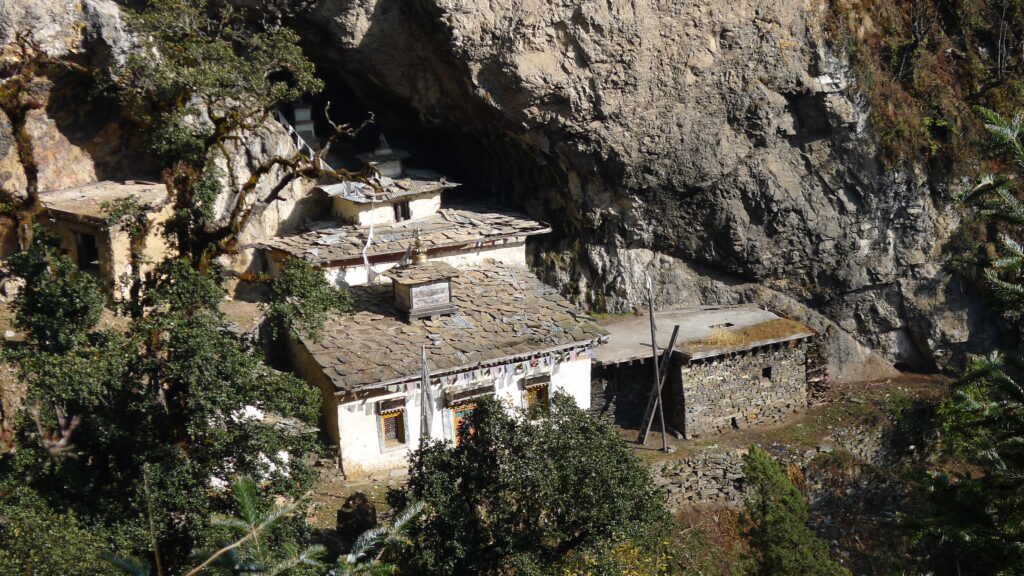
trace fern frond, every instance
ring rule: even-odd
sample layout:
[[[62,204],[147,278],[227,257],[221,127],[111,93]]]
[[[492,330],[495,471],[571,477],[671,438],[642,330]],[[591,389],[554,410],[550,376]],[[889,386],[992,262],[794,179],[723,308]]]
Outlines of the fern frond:
[[[151,566],[147,563],[141,560],[118,557],[104,552],[99,553],[100,558],[118,568],[131,576],[151,576],[152,572]]]

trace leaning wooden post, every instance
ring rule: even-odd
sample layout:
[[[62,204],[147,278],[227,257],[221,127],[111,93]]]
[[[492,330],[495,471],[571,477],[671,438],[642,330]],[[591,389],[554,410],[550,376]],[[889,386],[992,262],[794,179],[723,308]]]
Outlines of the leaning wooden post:
[[[654,384],[648,410],[641,425],[640,435],[638,440],[640,444],[645,444],[653,415],[653,408],[657,407],[661,426],[663,451],[668,452],[667,440],[663,410],[661,400],[661,385],[662,381],[660,372],[658,348],[656,338],[655,298],[651,278],[648,274],[646,281],[649,295],[649,311],[651,334],[652,360],[653,368]],[[673,346],[676,333],[674,331],[673,336]]]
[[[654,374],[656,387],[655,392],[657,396],[657,403],[662,437],[663,451],[668,453],[666,430],[663,409],[663,404],[661,401],[661,387],[662,379],[659,366],[660,362],[656,338],[655,299],[652,281],[649,274],[647,280],[649,299],[650,319],[652,342],[652,362],[654,366]]]

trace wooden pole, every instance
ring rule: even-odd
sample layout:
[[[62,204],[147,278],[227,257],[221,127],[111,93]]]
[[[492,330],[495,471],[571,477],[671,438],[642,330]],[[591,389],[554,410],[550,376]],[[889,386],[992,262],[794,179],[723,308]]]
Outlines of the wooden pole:
[[[652,281],[650,275],[647,275],[647,283],[649,302],[652,355],[652,364],[653,364],[656,401],[659,416],[662,438],[662,451],[668,452],[667,441],[664,418],[661,400],[661,380],[659,356],[656,335],[655,299]]]
[[[674,328],[668,346],[662,356],[659,370],[661,381],[655,386],[654,386],[649,394],[649,400],[642,419],[641,429],[637,442],[642,445],[646,444],[646,440],[649,434],[651,426],[653,422],[655,411],[661,404],[660,391],[664,384],[671,363],[672,355],[676,343],[680,327],[677,323]]]

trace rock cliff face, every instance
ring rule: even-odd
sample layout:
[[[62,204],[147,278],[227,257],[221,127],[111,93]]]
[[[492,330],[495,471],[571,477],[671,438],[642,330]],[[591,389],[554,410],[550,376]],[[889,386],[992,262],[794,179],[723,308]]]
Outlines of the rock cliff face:
[[[70,71],[37,79],[39,100],[47,104],[28,113],[26,132],[32,143],[41,192],[79,186],[102,180],[160,179],[160,166],[148,153],[143,137],[121,114],[118,102],[100,96],[88,78]],[[15,45],[18,35],[25,36],[48,55],[73,60],[99,70],[122,61],[132,49],[132,40],[126,29],[118,6],[113,0],[0,0],[0,58],[19,58]],[[282,193],[283,200],[257,210],[238,240],[244,246],[272,235],[293,231],[305,219],[323,210],[324,199],[310,197],[311,183],[298,181],[289,185]],[[221,159],[219,166],[223,173],[233,172],[237,181],[244,181],[260,163],[271,156],[292,154],[295,145],[277,122],[268,122],[251,138],[233,148],[231,163]],[[25,172],[19,160],[10,120],[0,111],[0,186],[15,190],[25,189]],[[253,251],[247,248],[223,259],[228,268],[241,272],[261,269],[261,262],[253,262]],[[254,196],[262,199],[282,173],[276,169],[261,181]],[[225,216],[235,200],[225,192],[215,207],[215,215]],[[0,223],[0,244],[6,241],[6,249],[13,249],[13,238]]]
[[[666,0],[322,0],[298,23],[311,55],[330,77],[340,77],[378,117],[388,134],[404,134],[416,153],[485,198],[517,204],[555,227],[555,234],[535,245],[535,264],[545,277],[590,307],[626,311],[645,303],[645,276],[653,278],[659,306],[756,302],[796,317],[829,336],[833,377],[846,380],[887,374],[894,363],[916,369],[953,367],[965,352],[984,349],[997,335],[976,293],[943,269],[941,248],[959,221],[947,198],[953,186],[911,161],[893,169],[881,165],[863,98],[843,55],[831,52],[824,33],[825,1],[794,2]],[[61,188],[93,179],[135,177],[145,163],[124,124],[79,104],[74,81],[55,79],[53,104],[30,119],[29,128],[45,163],[41,188]],[[74,52],[94,63],[115,62],[131,49],[112,0],[0,0],[0,41],[7,46],[17,32],[30,28],[37,42],[53,54]],[[21,180],[8,124],[0,117],[0,180]],[[239,151],[242,166],[287,144],[284,134],[268,128],[266,138]],[[303,212],[275,214],[253,225],[259,229],[297,222]],[[306,190],[297,188],[288,195],[297,200]]]
[[[457,164],[483,167],[463,174],[481,193],[513,201],[556,226],[555,238],[538,247],[535,261],[547,277],[587,303],[615,311],[628,310],[645,302],[644,277],[652,275],[661,305],[757,301],[783,308],[832,335],[835,345],[833,374],[844,379],[876,375],[895,363],[918,369],[943,368],[992,337],[991,324],[973,291],[943,269],[941,247],[958,222],[946,182],[909,163],[893,170],[880,165],[864,102],[843,55],[830,52],[824,33],[826,2],[600,0],[326,0],[302,26],[312,54],[324,68],[339,71],[371,109],[408,109],[400,120],[465,142],[449,150]]]

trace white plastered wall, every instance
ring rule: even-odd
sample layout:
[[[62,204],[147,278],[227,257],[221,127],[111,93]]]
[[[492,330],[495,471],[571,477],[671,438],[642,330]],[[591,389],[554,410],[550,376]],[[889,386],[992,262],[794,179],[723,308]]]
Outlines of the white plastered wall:
[[[441,208],[441,196],[439,192],[435,194],[418,197],[409,200],[410,212],[410,219],[417,219],[431,216],[438,212]]]
[[[348,477],[355,478],[407,467],[409,451],[419,445],[421,422],[421,398],[418,380],[404,385],[406,391],[327,407],[335,410],[337,429],[330,435],[338,441],[343,470]],[[468,373],[477,374],[443,387],[435,381],[431,389],[434,402],[431,430],[431,438],[452,441],[455,433],[452,411],[444,406],[444,391],[461,391],[494,384],[495,398],[510,410],[525,408],[522,381],[526,377],[551,374],[551,392],[562,392],[572,397],[580,408],[587,410],[590,406],[590,386],[591,360],[583,354],[577,360],[558,362],[550,366],[531,367],[528,361],[509,363],[508,367],[486,368]],[[404,447],[382,449],[378,401],[405,398],[405,411],[406,443]]]
[[[507,265],[526,267],[525,243],[520,239],[510,243],[493,245],[463,250],[445,252],[441,254],[431,254],[428,260],[444,262],[457,268],[479,265],[486,259],[492,259]],[[368,284],[366,267],[362,264],[340,267],[323,267],[325,276],[330,283],[338,287],[348,287]],[[371,267],[377,275],[395,266],[397,262],[371,264]],[[386,278],[379,277],[378,281],[382,283],[390,283]]]
[[[591,402],[591,359],[585,356],[574,361],[569,361],[556,364],[552,373],[551,388],[552,393],[561,392],[571,396],[579,407],[585,410],[589,410]]]
[[[332,207],[333,215],[353,224],[361,226],[368,226],[372,224],[376,226],[396,224],[394,203],[408,201],[411,220],[432,216],[441,209],[441,195],[439,191],[431,194],[398,199],[394,202],[382,203],[356,203],[346,199],[338,197],[333,198]]]
[[[348,200],[336,197],[332,202],[333,215],[353,224],[361,226],[368,226],[372,223],[377,226],[395,224],[394,208],[389,204],[370,204],[354,203]]]

